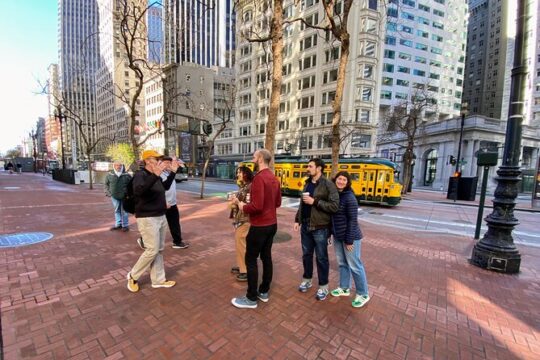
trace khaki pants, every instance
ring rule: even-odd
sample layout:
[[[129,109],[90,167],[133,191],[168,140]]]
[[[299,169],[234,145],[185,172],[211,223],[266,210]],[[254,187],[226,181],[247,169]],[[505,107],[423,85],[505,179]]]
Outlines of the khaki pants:
[[[138,280],[147,269],[150,268],[150,276],[152,284],[158,284],[166,281],[162,251],[164,250],[165,234],[167,227],[166,217],[164,215],[159,217],[137,218],[138,229],[141,235],[144,240],[145,250],[131,270],[131,275],[134,280]]]
[[[250,227],[250,223],[244,223],[235,230],[236,251],[237,263],[241,273],[247,273],[246,265],[245,261],[246,245],[246,237]]]

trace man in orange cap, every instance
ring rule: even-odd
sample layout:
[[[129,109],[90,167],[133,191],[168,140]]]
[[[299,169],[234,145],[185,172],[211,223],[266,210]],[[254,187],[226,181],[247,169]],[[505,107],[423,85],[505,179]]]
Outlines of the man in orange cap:
[[[162,253],[164,249],[165,235],[167,228],[166,214],[167,206],[165,192],[173,184],[178,167],[177,163],[171,164],[171,172],[164,182],[160,177],[167,165],[161,161],[163,156],[154,150],[144,150],[142,156],[145,165],[144,169],[136,172],[133,178],[133,193],[136,199],[135,214],[139,231],[144,239],[145,250],[131,270],[127,275],[128,282],[127,287],[132,292],[137,292],[139,288],[138,280],[149,267],[152,288],[168,288],[175,285],[175,281],[167,281],[165,275],[163,257]]]

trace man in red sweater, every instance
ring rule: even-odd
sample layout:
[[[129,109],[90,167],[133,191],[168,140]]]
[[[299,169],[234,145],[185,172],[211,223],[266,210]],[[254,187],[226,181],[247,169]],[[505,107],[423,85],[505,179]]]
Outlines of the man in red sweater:
[[[280,185],[269,166],[272,159],[271,153],[265,149],[258,149],[253,156],[253,163],[258,171],[252,182],[249,203],[240,202],[237,198],[234,201],[244,213],[248,214],[250,219],[250,227],[246,240],[246,253],[245,257],[248,281],[248,287],[246,296],[231,299],[232,304],[238,308],[257,308],[257,299],[267,303],[269,299],[268,293],[272,279],[273,271],[271,252],[274,237],[277,231],[277,220],[276,209],[281,206],[281,194]],[[260,255],[263,265],[262,282],[257,290],[258,278],[258,270],[257,259]]]

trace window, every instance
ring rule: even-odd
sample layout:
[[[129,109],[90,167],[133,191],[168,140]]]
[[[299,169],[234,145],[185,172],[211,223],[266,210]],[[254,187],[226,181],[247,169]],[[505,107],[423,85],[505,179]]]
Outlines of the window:
[[[437,15],[438,16],[444,17],[445,15],[446,14],[442,11],[435,9],[433,9],[433,14]]]
[[[299,69],[300,71],[311,68],[316,66],[316,55],[314,54],[303,59],[299,60]]]
[[[383,66],[383,72],[389,72],[393,73],[394,71],[394,66],[395,65],[391,64],[384,63]]]
[[[388,8],[387,12],[387,16],[389,17],[393,17],[397,18],[398,16],[398,9],[396,8]]]
[[[403,25],[400,26],[401,31],[402,31],[406,33],[412,34],[413,33],[413,29],[411,27]]]
[[[403,100],[407,100],[408,98],[408,94],[404,93],[396,92],[395,95],[395,99]]]
[[[408,47],[412,47],[413,46],[413,42],[411,40],[401,39],[400,40],[400,44]]]
[[[375,54],[376,46],[374,42],[366,42],[364,50],[364,56],[369,57],[375,57]]]
[[[420,63],[425,64],[427,63],[427,59],[423,57],[417,56],[415,56],[415,62],[416,62]]]
[[[331,91],[327,92],[324,92],[322,95],[322,100],[321,105],[328,105],[332,103],[334,101],[336,93],[335,91]]]
[[[288,64],[283,65],[282,69],[283,71],[283,76],[287,76],[291,73],[292,67],[292,66],[290,63]]]
[[[438,79],[436,80],[440,79],[440,75],[435,73],[430,73],[429,76],[429,78],[434,79]]]
[[[362,88],[361,97],[362,101],[369,102],[373,101],[372,100],[372,88],[369,88],[365,87],[367,88]]]
[[[373,76],[373,66],[371,65],[364,65],[363,68],[363,78],[367,79],[371,79]]]
[[[416,69],[413,70],[413,75],[419,76],[423,76],[422,77],[426,75],[426,72],[422,70]]]
[[[400,52],[398,57],[400,58],[398,59],[407,60],[407,61],[411,60],[411,55],[409,54]]]
[[[439,61],[434,60],[430,60],[430,66],[441,67],[442,65],[443,64]]]
[[[415,18],[413,14],[403,11],[401,13],[401,18],[408,20],[413,20],[413,22]]]
[[[444,25],[441,23],[434,21],[433,22],[432,26],[438,29],[444,29]]]
[[[431,53],[438,54],[442,54],[442,49],[434,47],[431,47]]]
[[[320,125],[327,125],[332,123],[333,113],[333,112],[322,113],[321,116]]]
[[[402,2],[403,4],[411,7],[415,7],[415,2],[411,0],[402,0]]]
[[[404,73],[410,73],[410,68],[402,66],[398,66],[397,71],[397,72]]]
[[[327,63],[336,60],[338,60],[340,56],[340,49],[341,48],[337,47],[330,50],[326,50],[325,53],[326,64]]]
[[[301,128],[312,127],[314,126],[314,123],[313,116],[304,116],[299,118],[299,121],[298,121],[301,127]]]
[[[429,19],[422,17],[418,16],[420,17],[417,17],[417,22],[424,25],[429,25],[430,23]]]
[[[317,34],[313,34],[313,35],[307,37],[300,41],[300,51],[303,51],[313,47],[317,45]]]
[[[393,22],[388,22],[386,28],[389,31],[397,31],[397,24]]]
[[[420,43],[416,43],[415,48],[419,50],[426,51],[428,50],[428,46],[424,44]]]
[[[298,109],[303,109],[310,108],[314,106],[314,95],[311,95],[303,97],[302,98],[298,100],[298,105],[297,103]]]
[[[388,45],[396,45],[396,38],[392,36],[386,36],[385,39],[385,44]]]
[[[393,59],[395,59],[395,51],[391,50],[384,50],[384,58]]]
[[[385,90],[381,90],[380,97],[382,99],[391,100],[392,98],[392,92],[390,91]]]
[[[443,42],[443,37],[435,34],[432,34],[432,40],[438,41],[439,42]]]
[[[245,126],[241,126],[239,129],[239,136],[247,136],[251,135],[251,126],[249,125]]]
[[[409,87],[409,81],[407,80],[397,79],[396,81],[396,85],[400,86]]]
[[[337,69],[332,70],[328,71],[327,71],[323,73],[323,84],[325,84],[336,81],[337,79]]]
[[[366,109],[356,109],[355,114],[355,122],[369,123],[370,121],[370,110]]]
[[[393,84],[393,78],[387,77],[382,77],[382,84],[386,86],[392,86]]]
[[[430,7],[422,4],[419,4],[418,6],[418,10],[419,9],[423,11],[430,12]]]
[[[371,135],[367,134],[355,133],[352,136],[351,143],[351,147],[360,148],[369,148],[371,143]]]
[[[301,31],[305,30],[307,27],[306,23],[310,25],[317,25],[319,21],[318,20],[318,12],[316,12],[308,16],[304,19],[305,23],[303,22],[301,23],[300,28]]]
[[[312,75],[298,80],[298,86],[299,90],[307,89],[312,87],[315,86],[315,75]]]

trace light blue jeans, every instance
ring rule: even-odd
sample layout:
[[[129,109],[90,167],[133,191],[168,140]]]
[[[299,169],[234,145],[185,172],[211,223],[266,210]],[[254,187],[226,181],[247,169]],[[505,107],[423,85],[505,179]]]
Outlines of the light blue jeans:
[[[343,289],[351,289],[351,273],[355,284],[356,292],[359,295],[368,295],[368,286],[364,267],[362,261],[360,260],[361,252],[361,240],[354,241],[353,246],[353,251],[348,251],[345,247],[346,243],[336,240],[334,242],[334,247],[339,268],[340,279],[339,280],[339,287]]]
[[[128,213],[123,209],[122,204],[122,200],[114,199],[116,198],[111,197],[114,209],[115,215],[115,226],[118,227],[127,227],[129,226]]]

